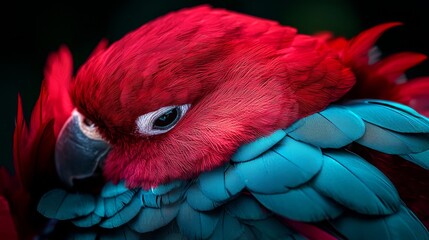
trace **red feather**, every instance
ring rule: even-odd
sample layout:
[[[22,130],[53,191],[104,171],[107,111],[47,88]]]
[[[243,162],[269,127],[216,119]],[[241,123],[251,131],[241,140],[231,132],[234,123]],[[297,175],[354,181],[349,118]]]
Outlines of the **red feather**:
[[[344,61],[352,68],[356,75],[357,79],[356,86],[342,99],[372,98],[390,100],[411,106],[417,111],[424,115],[429,117],[429,77],[423,77],[416,79],[406,80],[406,71],[425,60],[426,56],[419,53],[404,52],[391,55],[374,63],[370,63],[370,50],[377,39],[383,32],[392,27],[400,24],[397,23],[388,23],[370,29],[360,34],[355,38],[349,41],[343,38],[334,39],[324,36],[319,37],[325,38],[329,44],[342,54]],[[429,228],[429,211],[427,207],[429,203],[429,174],[426,170],[415,165],[398,157],[381,153],[353,145],[354,151],[362,155],[388,176],[395,185],[401,197],[425,225]]]
[[[17,175],[26,189],[32,192],[38,192],[40,187],[47,187],[52,183],[51,179],[56,179],[55,166],[53,160],[53,156],[56,138],[64,123],[70,115],[73,108],[68,92],[69,86],[72,76],[72,61],[70,53],[67,48],[62,47],[59,52],[51,55],[48,61],[45,71],[45,79],[42,85],[39,97],[31,115],[30,126],[28,129],[24,119],[20,96],[18,99],[18,107],[15,132],[14,133],[14,162]]]
[[[31,191],[55,178],[52,159],[56,137],[73,107],[69,95],[69,89],[74,103],[80,112],[96,123],[103,137],[111,143],[112,149],[105,164],[104,172],[108,179],[115,181],[125,179],[130,187],[142,187],[147,188],[176,179],[187,179],[223,164],[240,145],[267,134],[278,128],[285,128],[298,119],[323,109],[332,102],[345,99],[368,97],[394,100],[410,105],[426,115],[429,111],[428,78],[415,79],[404,83],[397,81],[408,69],[424,60],[425,56],[415,53],[402,53],[388,57],[374,64],[370,63],[370,50],[383,32],[401,23],[387,23],[365,31],[349,41],[343,38],[332,39],[329,35],[311,36],[297,34],[295,29],[282,26],[274,22],[240,14],[200,7],[169,14],[143,26],[107,48],[107,43],[103,41],[79,71],[75,81],[71,83],[72,73],[72,61],[69,51],[64,48],[50,57],[39,99],[32,113],[30,129],[25,124],[19,97],[18,102],[17,124],[14,136],[14,157],[18,176],[24,186]],[[160,136],[141,136],[136,133],[135,121],[138,116],[165,106],[192,103],[192,108],[173,130]],[[391,157],[374,154],[368,157],[388,175],[397,186],[402,195],[422,220],[429,215],[422,209],[423,203],[429,198],[422,191],[429,181],[425,180],[422,185],[416,185],[411,194],[403,180],[405,175],[416,173],[414,168],[392,169]]]
[[[354,75],[341,61],[339,55],[324,42],[314,37],[296,34],[296,30],[271,21],[208,7],[198,7],[169,14],[147,24],[127,35],[104,51],[95,55],[79,70],[71,90],[73,101],[80,112],[97,124],[101,134],[113,145],[103,169],[109,180],[125,179],[130,187],[142,186],[146,188],[177,179],[186,179],[219,166],[226,162],[237,147],[280,128],[286,127],[298,119],[323,109],[329,104],[343,96],[354,85]],[[136,134],[136,119],[141,115],[165,106],[191,104],[191,108],[174,129],[163,135],[149,137]]]
[[[4,171],[0,171],[0,176],[2,180],[0,186],[0,197],[7,201],[10,208],[10,212],[14,219],[16,228],[21,239],[31,239],[42,228],[45,221],[41,216],[36,214],[35,207],[39,197],[54,186],[58,186],[59,182],[56,175],[55,169],[54,158],[53,160],[56,139],[64,123],[71,113],[72,107],[68,91],[70,82],[72,77],[72,61],[70,53],[67,48],[63,47],[56,53],[51,55],[48,61],[45,71],[45,79],[42,84],[39,97],[31,114],[30,124],[28,129],[25,121],[20,96],[18,96],[18,106],[15,130],[13,140],[13,150],[15,171],[17,176],[16,179],[10,176]],[[2,201],[2,206],[7,207]]]
[[[0,223],[1,221],[0,230],[0,235],[3,239],[14,240],[19,240],[18,235],[11,214],[9,207],[8,201],[2,196],[0,194]]]

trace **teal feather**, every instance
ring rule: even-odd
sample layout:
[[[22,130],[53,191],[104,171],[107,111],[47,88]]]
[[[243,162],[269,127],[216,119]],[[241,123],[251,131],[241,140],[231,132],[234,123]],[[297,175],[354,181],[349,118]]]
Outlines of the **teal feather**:
[[[412,154],[401,155],[401,157],[422,167],[429,170],[429,150],[425,151],[420,153]]]
[[[263,153],[268,149],[269,149],[282,139],[287,134],[282,130],[278,130],[268,136],[259,138],[253,142],[243,145],[239,148],[237,150],[233,156],[232,155],[231,160],[234,162],[241,162],[248,161],[258,156]]]
[[[265,219],[273,215],[272,213],[267,211],[263,206],[252,197],[244,195],[239,197],[225,205],[224,209],[230,215],[240,219],[247,220],[258,220]]]
[[[321,149],[313,146],[293,139],[289,137],[285,137],[282,141],[270,150],[276,153],[285,159],[287,159],[290,164],[287,169],[284,169],[285,178],[280,180],[285,181],[286,178],[286,186],[291,187],[296,187],[310,180],[313,176],[319,172],[321,168],[323,163],[323,159]],[[273,181],[279,181],[278,179]]]
[[[201,173],[198,179],[198,183],[199,187],[205,196],[212,200],[219,202],[224,201],[230,197],[230,195],[225,187],[225,171],[228,166],[223,166],[208,172]]]
[[[238,172],[236,167],[232,165],[228,165],[228,166],[224,174],[225,176],[225,188],[228,193],[230,196],[234,196],[241,192],[245,187],[245,184],[243,180],[240,176]]]
[[[255,159],[250,161],[239,163],[235,165],[236,170],[245,183],[248,190],[257,193],[282,193],[288,191],[288,189],[303,184],[313,177],[320,169],[322,164],[322,155],[320,149],[300,142],[287,137],[273,147],[272,151],[268,151]]]
[[[394,240],[398,239],[417,240],[429,240],[429,232],[417,218],[405,205],[401,205],[399,211],[394,214],[387,216],[367,216],[354,213],[348,213],[341,217],[331,222],[336,229],[351,240],[356,239],[356,240],[365,239],[373,239]]]
[[[183,198],[186,193],[186,188],[182,188],[184,187],[180,188],[174,189],[169,192],[164,194],[165,195],[159,195],[159,196],[161,200],[161,205],[169,205],[175,203],[179,201]]]
[[[113,216],[123,209],[126,205],[127,206],[136,194],[136,190],[129,190],[125,192],[122,192],[121,194],[114,197],[104,198],[102,203],[104,206],[104,216],[109,218]]]
[[[105,199],[100,196],[99,196],[97,200],[96,201],[96,206],[94,210],[94,214],[95,214],[101,217],[105,217],[106,215],[106,211],[104,201]]]
[[[262,194],[252,193],[258,201],[268,209],[275,213],[294,220],[299,221],[311,222],[320,221],[327,219],[332,219],[338,217],[343,211],[342,207],[333,201],[315,191],[312,186],[306,185],[281,194]]]
[[[112,182],[108,182],[104,185],[100,194],[102,198],[110,198],[115,197],[129,191],[129,189],[125,186],[125,182],[124,181],[121,181],[117,184],[113,184]]]
[[[37,209],[40,213],[46,217],[61,220],[68,220],[73,219],[79,217],[86,216],[93,212],[95,208],[95,200],[93,196],[88,194],[73,193],[69,193],[61,189],[54,189],[43,195],[38,204]]]
[[[161,207],[161,200],[160,196],[154,194],[150,192],[148,192],[142,191],[142,196],[143,206],[148,207],[154,208],[158,208]]]
[[[103,218],[94,213],[93,213],[86,216],[80,218],[74,219],[73,218],[72,222],[75,226],[82,227],[91,227],[96,225],[100,223],[102,219]]]
[[[180,206],[178,203],[173,205],[168,205],[161,208],[142,208],[138,214],[137,217],[130,221],[129,226],[132,229],[137,232],[142,233],[150,232],[156,230],[165,226],[172,222],[177,215],[179,211]]]
[[[303,240],[307,239],[302,235],[297,233],[286,225],[282,223],[277,219],[272,217],[266,219],[253,221],[254,220],[245,221],[245,224],[250,227],[250,228],[255,235],[257,240],[274,239],[284,239]]]
[[[227,164],[212,171],[203,173],[198,178],[187,181],[176,181],[145,191],[138,189],[127,189],[123,181],[118,184],[106,183],[99,196],[54,190],[44,195],[39,203],[38,210],[46,216],[58,219],[70,219],[77,227],[97,226],[97,235],[88,234],[92,228],[81,232],[79,236],[87,236],[91,239],[214,239],[224,238],[245,239],[300,239],[304,237],[278,220],[276,215],[299,221],[311,222],[328,220],[342,233],[351,239],[363,232],[374,231],[373,235],[385,239],[388,230],[398,225],[392,236],[404,238],[409,235],[425,239],[428,233],[404,205],[398,210],[400,202],[396,191],[390,181],[374,167],[359,157],[345,150],[334,150],[330,148],[342,148],[354,141],[383,152],[397,154],[410,161],[428,167],[429,151],[428,120],[413,110],[399,104],[382,101],[354,101],[344,107],[332,106],[295,123],[290,127],[242,146]]]
[[[364,134],[365,128],[362,120],[357,115],[343,107],[339,106],[331,106],[323,111],[309,116],[300,120],[302,123],[301,127],[289,132],[288,134],[295,139],[301,141],[324,148],[339,148],[347,145],[359,138]]]
[[[178,226],[177,225],[176,221],[172,221],[171,223],[154,231],[141,234],[140,235],[140,240],[190,240],[183,235],[182,235]]]
[[[367,147],[384,153],[397,155],[402,154],[417,153],[422,152],[429,149],[429,134],[425,133],[401,133],[397,132],[365,122],[366,131],[362,138],[358,139],[356,142],[362,145]]]
[[[197,184],[194,184],[187,190],[186,195],[187,193],[186,199],[187,203],[194,209],[200,211],[208,211],[212,210],[221,205],[220,203],[212,200],[205,195],[203,193],[199,187],[198,188]]]
[[[184,181],[177,180],[166,184],[160,185],[154,188],[152,188],[148,191],[155,195],[163,195],[168,193],[176,189],[178,189],[186,185],[186,182]]]
[[[190,239],[205,239],[212,235],[215,228],[219,220],[219,213],[215,211],[205,212],[200,212],[195,210],[188,205],[187,202],[183,202],[180,208],[177,218],[177,223],[181,232],[185,236]]]
[[[315,189],[320,192],[348,208],[360,213],[372,215],[384,215],[391,214],[397,211],[400,204],[399,196],[394,186],[383,173],[363,159],[356,155],[346,151],[327,151],[322,169],[312,183]]]
[[[245,231],[248,230],[240,221],[223,210],[220,214],[216,227],[213,232],[209,239],[217,240],[218,239],[240,239],[241,235],[245,235]]]
[[[349,103],[345,106],[360,117],[366,122],[388,129],[403,133],[429,133],[429,120],[425,117],[419,114],[414,110],[404,105],[388,101],[372,100],[361,100],[359,101],[354,101]]]
[[[127,223],[138,214],[142,206],[141,194],[134,194],[134,196],[130,202],[122,207],[113,215],[102,221],[99,225],[104,228],[116,228],[123,225]],[[110,208],[106,205],[106,209]]]

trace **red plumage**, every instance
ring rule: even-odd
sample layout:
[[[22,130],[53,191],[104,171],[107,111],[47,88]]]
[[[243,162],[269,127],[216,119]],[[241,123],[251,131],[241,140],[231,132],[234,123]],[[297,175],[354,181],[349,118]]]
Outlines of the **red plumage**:
[[[142,186],[146,188],[177,179],[188,179],[200,173],[222,165],[239,146],[280,128],[287,127],[296,120],[323,109],[330,103],[340,98],[353,86],[355,79],[350,69],[341,63],[338,53],[317,38],[297,34],[295,29],[282,26],[275,22],[221,10],[199,7],[170,14],[145,25],[113,44],[106,50],[95,55],[80,69],[72,86],[72,98],[78,110],[97,125],[101,134],[113,146],[104,165],[105,177],[117,181],[124,178],[130,187]],[[136,117],[165,106],[191,104],[191,109],[172,131],[158,136],[142,136],[136,133]]]
[[[287,127],[296,120],[323,109],[331,102],[364,97],[388,99],[410,105],[428,117],[428,77],[402,82],[396,81],[405,71],[425,59],[424,55],[413,53],[404,53],[386,58],[372,65],[368,53],[382,33],[399,23],[384,24],[364,32],[352,40],[322,36],[308,36],[297,34],[295,29],[281,26],[275,22],[206,7],[199,7],[170,14],[143,26],[107,48],[105,42],[101,43],[72,82],[72,63],[70,53],[64,48],[50,58],[40,96],[34,109],[28,130],[19,104],[14,140],[15,167],[22,185],[37,195],[57,183],[52,159],[55,141],[61,128],[74,106],[83,114],[97,124],[100,133],[113,146],[104,167],[104,174],[110,180],[125,179],[130,187],[141,186],[146,188],[175,179],[189,178],[223,164],[240,145],[267,134],[278,128]],[[135,120],[138,116],[169,105],[189,104],[193,106],[173,130],[159,136],[143,136],[137,133]],[[390,158],[379,155],[368,157],[398,184],[401,194],[407,196],[406,185],[401,184],[406,175],[401,169],[391,168]],[[422,203],[418,199],[429,199],[421,191],[426,185],[416,185],[411,194],[420,198],[407,197],[416,205],[410,207],[423,219],[429,213],[418,213]]]
[[[45,71],[45,78],[42,85],[39,97],[32,112],[29,127],[25,121],[20,97],[18,95],[18,107],[13,142],[14,165],[16,176],[10,176],[0,168],[0,176],[1,180],[0,189],[0,204],[3,210],[9,209],[9,215],[13,217],[15,229],[10,226],[8,233],[13,235],[16,229],[19,239],[32,239],[44,226],[45,219],[36,213],[35,207],[41,195],[50,189],[60,184],[55,171],[54,156],[55,143],[58,135],[63,125],[71,113],[73,106],[70,99],[69,90],[69,84],[72,79],[72,60],[71,55],[67,48],[63,47],[56,53],[51,55],[48,60]]]
[[[357,77],[357,83],[344,99],[370,98],[390,100],[398,102],[412,107],[417,111],[424,115],[429,117],[429,77],[423,77],[406,80],[405,75],[406,71],[425,60],[426,56],[419,53],[404,52],[394,54],[385,58],[374,61],[370,57],[369,51],[382,33],[392,27],[400,25],[397,23],[390,23],[380,25],[363,32],[353,40],[348,41],[343,38],[332,39],[326,36],[322,36],[331,46],[337,49],[344,60],[353,70]],[[428,228],[429,224],[429,211],[426,206],[429,201],[429,176],[426,170],[408,161],[404,161],[400,157],[386,154],[364,148],[358,145],[353,145],[353,151],[358,153],[373,164],[391,179],[400,194],[401,198],[406,202],[409,207]],[[358,52],[354,49],[360,49]]]

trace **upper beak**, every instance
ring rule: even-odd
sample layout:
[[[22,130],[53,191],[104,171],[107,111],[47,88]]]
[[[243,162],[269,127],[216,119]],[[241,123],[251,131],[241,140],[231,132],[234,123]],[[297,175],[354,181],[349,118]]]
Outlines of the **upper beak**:
[[[57,173],[59,177],[64,183],[70,187],[76,186],[78,180],[84,180],[90,178],[101,177],[101,169],[105,158],[110,148],[109,144],[105,140],[90,138],[81,130],[82,119],[82,115],[74,111],[71,117],[67,120],[60,133],[56,143],[55,152],[55,161]]]

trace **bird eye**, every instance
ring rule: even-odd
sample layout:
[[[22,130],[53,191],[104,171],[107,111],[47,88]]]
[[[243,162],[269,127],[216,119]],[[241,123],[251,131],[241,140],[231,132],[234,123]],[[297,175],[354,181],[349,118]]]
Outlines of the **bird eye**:
[[[136,120],[137,130],[140,134],[145,135],[156,135],[161,134],[167,132],[173,128],[186,113],[190,106],[190,104],[187,104],[179,106],[170,106],[164,107],[152,112],[139,116]]]
[[[175,107],[175,108],[169,110],[155,120],[153,124],[153,129],[158,129],[163,130],[168,129],[172,126],[177,123],[181,114],[181,111],[179,107]]]

